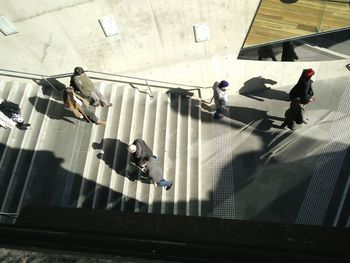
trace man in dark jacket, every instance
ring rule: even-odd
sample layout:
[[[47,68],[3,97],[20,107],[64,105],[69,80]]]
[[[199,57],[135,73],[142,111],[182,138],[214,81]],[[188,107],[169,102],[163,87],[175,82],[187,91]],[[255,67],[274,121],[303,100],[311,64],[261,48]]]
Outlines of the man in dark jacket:
[[[144,178],[151,178],[156,187],[166,187],[166,191],[170,189],[173,183],[172,181],[166,180],[163,177],[163,172],[158,161],[158,157],[154,155],[152,151],[147,145],[145,141],[141,139],[136,139],[133,143],[128,146],[128,151],[132,154],[132,158],[135,159],[135,162],[139,167],[147,176],[141,176]]]
[[[70,84],[74,89],[75,91],[80,93],[84,98],[89,100],[90,101],[92,105],[96,106],[101,105],[102,107],[107,106],[107,107],[112,106],[112,104],[108,102],[108,101],[102,94],[98,89],[96,89],[93,83],[85,73],[83,68],[81,67],[77,67],[74,69],[74,73],[71,78],[71,82]]]
[[[283,129],[287,126],[290,130],[294,130],[295,128],[295,123],[298,124],[306,123],[304,120],[303,116],[304,106],[301,102],[299,98],[294,98],[290,104],[290,108],[286,110],[285,115],[285,119],[280,128]]]
[[[152,151],[147,145],[145,141],[141,139],[135,139],[133,143],[128,146],[128,150],[131,154],[132,152],[132,156],[135,160],[135,162],[141,169],[145,167],[146,166],[149,159],[149,158],[153,156],[153,152]]]
[[[311,69],[304,69],[300,77],[298,82],[292,89],[289,94],[290,96],[290,100],[292,100],[296,98],[300,98],[300,102],[303,104],[306,104],[315,100],[314,99],[313,97],[314,93],[312,87],[312,82],[311,77],[315,74],[314,70],[310,68]]]

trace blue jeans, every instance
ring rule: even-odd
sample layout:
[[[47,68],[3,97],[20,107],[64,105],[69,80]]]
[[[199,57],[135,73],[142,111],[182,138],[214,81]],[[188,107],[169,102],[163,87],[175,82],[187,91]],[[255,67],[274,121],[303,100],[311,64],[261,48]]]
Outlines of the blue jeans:
[[[156,183],[158,187],[166,187],[171,185],[172,183],[173,182],[168,180],[162,179]]]
[[[227,110],[228,109],[224,106],[219,107],[217,108],[215,113],[214,116],[215,119],[219,119],[223,117],[223,115]]]

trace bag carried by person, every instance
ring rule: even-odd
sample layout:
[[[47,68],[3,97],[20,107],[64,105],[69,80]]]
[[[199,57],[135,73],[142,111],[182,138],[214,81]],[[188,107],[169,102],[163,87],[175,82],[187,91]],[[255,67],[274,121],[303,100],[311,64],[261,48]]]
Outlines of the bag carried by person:
[[[2,101],[0,105],[0,109],[5,109],[3,110],[11,111],[13,113],[20,114],[21,112],[19,105],[15,103],[5,100],[3,101]]]

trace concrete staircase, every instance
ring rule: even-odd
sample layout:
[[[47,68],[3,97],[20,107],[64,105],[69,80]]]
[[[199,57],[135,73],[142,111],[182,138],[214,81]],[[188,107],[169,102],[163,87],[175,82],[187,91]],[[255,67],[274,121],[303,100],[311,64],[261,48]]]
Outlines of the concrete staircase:
[[[127,86],[119,86],[115,83],[102,82],[97,84],[102,92],[114,105],[109,108],[95,108],[95,114],[108,122],[104,128],[75,119],[71,113],[63,108],[61,97],[56,91],[42,88],[31,82],[23,83],[1,80],[0,85],[0,97],[20,104],[23,116],[31,125],[27,131],[0,128],[0,204],[2,213],[19,213],[23,207],[30,205],[100,209],[114,209],[124,211],[199,216],[210,215],[212,210],[211,201],[212,178],[209,160],[202,165],[202,145],[211,141],[210,135],[203,130],[201,118],[203,114],[200,101],[185,96],[171,95],[155,90],[153,98],[143,91]],[[165,178],[175,181],[170,191],[156,187],[150,182],[139,180],[133,181],[129,179],[128,169],[129,157],[126,146],[137,138],[144,139],[160,159]],[[211,125],[211,119],[206,118],[205,126]],[[0,222],[9,222],[4,216]]]

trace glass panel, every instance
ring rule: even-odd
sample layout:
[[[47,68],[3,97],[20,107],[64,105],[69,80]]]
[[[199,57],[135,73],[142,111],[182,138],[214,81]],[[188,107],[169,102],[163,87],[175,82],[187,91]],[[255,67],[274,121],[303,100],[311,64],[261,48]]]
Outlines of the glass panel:
[[[350,56],[350,29],[344,29],[346,30],[341,30],[320,34],[310,36],[292,40],[288,40],[281,42],[269,43],[269,44],[246,48],[242,49],[237,59],[252,60],[295,61],[320,61],[333,60],[348,59]]]
[[[339,29],[350,26],[350,1],[348,0],[327,0],[329,1],[325,1],[325,5],[324,9],[323,14],[320,20],[319,31],[322,32],[332,30]]]
[[[350,26],[350,11],[349,0],[336,0],[332,1],[320,0],[262,0],[245,42],[244,48],[278,41],[288,39],[299,38],[304,36],[316,34],[320,32],[338,29]]]

